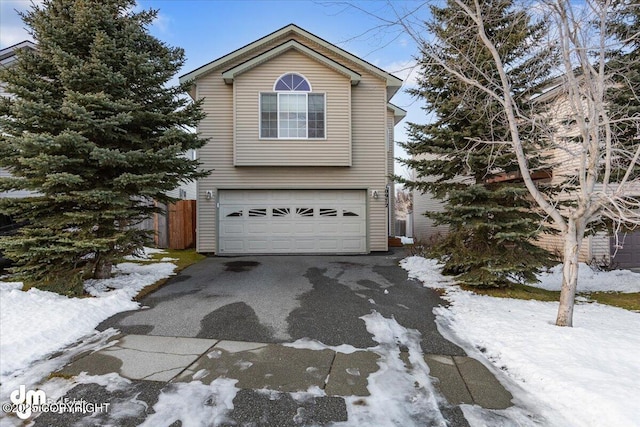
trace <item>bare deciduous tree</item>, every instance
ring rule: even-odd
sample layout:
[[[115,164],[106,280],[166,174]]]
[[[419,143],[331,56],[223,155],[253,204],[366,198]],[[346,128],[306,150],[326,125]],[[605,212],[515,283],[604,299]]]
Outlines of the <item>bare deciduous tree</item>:
[[[545,0],[532,4],[517,3],[513,7],[527,7],[549,20],[548,48],[558,77],[554,81],[555,102],[562,105],[564,117],[551,117],[550,121],[541,119],[550,115],[549,104],[530,99],[536,106],[534,113],[521,111],[516,101],[506,64],[486,27],[480,0],[449,0],[447,4],[473,22],[472,31],[481,41],[499,71],[497,80],[481,81],[467,73],[477,59],[461,55],[456,64],[444,59],[443,51],[450,53],[455,46],[426,32],[425,28],[398,11],[394,20],[386,18],[387,25],[400,25],[421,46],[421,54],[433,65],[441,68],[442,72],[484,92],[500,104],[508,120],[509,134],[508,140],[491,142],[506,145],[515,153],[523,181],[532,197],[562,237],[563,279],[556,325],[572,326],[573,310],[578,278],[579,253],[586,235],[598,225],[607,222],[616,230],[622,226],[633,227],[640,225],[640,182],[637,174],[640,155],[640,137],[631,141],[618,138],[620,125],[634,123],[640,130],[640,117],[631,115],[612,117],[607,96],[608,90],[613,84],[624,89],[625,78],[614,78],[624,74],[628,67],[638,67],[637,63],[621,61],[625,68],[609,66],[611,51],[624,52],[624,44],[640,35],[631,33],[626,40],[612,37],[611,25],[620,7],[640,7],[635,2],[588,0],[579,3],[566,0]],[[544,194],[533,180],[529,160],[523,148],[522,131],[527,127],[544,126],[549,136],[548,148],[564,151],[562,178],[567,185],[561,194]],[[572,125],[571,139],[557,137],[558,118]],[[630,88],[627,95],[637,104],[638,95]]]

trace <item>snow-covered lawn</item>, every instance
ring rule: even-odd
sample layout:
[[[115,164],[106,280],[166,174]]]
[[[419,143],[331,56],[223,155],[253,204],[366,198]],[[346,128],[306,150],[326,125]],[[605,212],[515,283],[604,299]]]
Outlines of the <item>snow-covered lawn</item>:
[[[640,292],[640,274],[627,270],[595,271],[588,265],[584,263],[579,263],[578,292],[589,292],[606,291],[628,293],[635,293]],[[557,265],[548,272],[540,274],[537,278],[541,281],[533,286],[548,290],[559,291],[561,286],[562,265]]]
[[[477,295],[453,285],[451,279],[440,274],[437,262],[419,257],[408,257],[400,263],[412,277],[421,280],[425,286],[446,289],[445,298],[451,305],[435,309],[439,329],[446,336],[463,347],[468,354],[484,362],[496,372],[502,371],[510,380],[503,381],[513,394],[518,405],[541,416],[547,425],[586,427],[591,426],[640,426],[640,314],[618,308],[592,303],[580,303],[575,307],[573,328],[561,328],[554,325],[557,303],[508,299]],[[640,292],[640,274],[627,271],[593,272],[585,265],[580,265],[581,274],[578,285],[578,290]],[[463,410],[472,425],[540,425],[517,415],[517,411],[487,411],[466,404]],[[541,277],[541,287],[558,290],[561,279],[559,267]]]
[[[9,377],[19,375],[29,369],[33,363],[76,342],[82,338],[95,333],[95,327],[102,321],[119,312],[136,309],[140,305],[132,300],[141,289],[174,274],[175,265],[168,262],[141,264],[126,262],[116,266],[114,277],[106,280],[90,280],[85,283],[85,289],[94,297],[80,298],[71,298],[33,288],[26,292],[21,290],[23,283],[13,282],[0,282],[0,382],[5,385]]]

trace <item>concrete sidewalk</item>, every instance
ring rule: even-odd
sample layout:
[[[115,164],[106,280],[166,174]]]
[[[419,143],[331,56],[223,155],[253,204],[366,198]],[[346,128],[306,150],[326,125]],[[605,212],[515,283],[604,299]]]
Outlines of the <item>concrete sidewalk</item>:
[[[224,377],[238,380],[237,388],[249,390],[271,390],[281,392],[305,392],[314,388],[324,390],[327,396],[368,396],[367,377],[379,369],[377,362],[380,355],[370,350],[360,350],[349,353],[338,352],[328,349],[315,350],[291,347],[283,344],[244,342],[224,340],[140,335],[124,335],[113,341],[113,345],[78,358],[59,372],[63,375],[77,375],[83,372],[93,375],[102,375],[114,372],[127,379],[160,382],[189,382],[197,379],[207,385],[217,378]],[[474,404],[490,409],[503,409],[511,406],[511,395],[481,363],[469,357],[428,354],[424,356],[437,390],[453,406],[465,403]],[[410,362],[406,352],[401,352],[400,357],[407,367]]]

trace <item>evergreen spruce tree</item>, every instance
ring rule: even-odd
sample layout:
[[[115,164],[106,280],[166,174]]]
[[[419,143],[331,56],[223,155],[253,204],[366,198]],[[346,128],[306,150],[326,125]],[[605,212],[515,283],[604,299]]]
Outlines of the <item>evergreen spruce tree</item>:
[[[436,225],[448,225],[448,235],[432,245],[431,254],[444,260],[444,274],[458,275],[457,281],[469,285],[487,287],[505,287],[517,282],[536,281],[535,274],[552,260],[550,254],[533,243],[540,230],[541,221],[524,185],[513,182],[498,182],[494,178],[501,173],[518,172],[518,165],[508,145],[501,142],[509,141],[509,130],[502,106],[481,90],[460,81],[424,54],[419,63],[421,70],[418,87],[410,93],[426,102],[425,111],[434,115],[434,121],[426,125],[409,123],[409,141],[403,146],[413,158],[402,161],[416,172],[415,180],[400,180],[408,188],[429,193],[444,204],[444,211],[422,213],[433,219]],[[531,25],[526,12],[514,10],[511,0],[489,0],[481,3],[485,27],[489,35],[499,47],[501,57],[506,58],[514,95],[523,104],[519,106],[524,115],[530,109],[529,100],[534,86],[548,76],[543,57],[535,55],[534,48],[542,34],[542,24]],[[467,63],[466,75],[488,84],[500,81],[489,51],[483,45],[470,20],[452,0],[442,7],[431,6],[432,20],[427,25],[436,40],[424,49],[438,50],[439,57],[455,68]],[[542,158],[530,155],[532,167],[541,167]],[[533,131],[528,131],[532,146],[540,143]]]
[[[34,195],[23,199],[2,199],[0,211],[26,224],[17,235],[1,239],[0,248],[16,262],[15,273],[28,284],[72,295],[82,294],[82,279],[109,277],[113,261],[140,250],[149,233],[130,227],[158,211],[153,202],[170,203],[167,192],[180,184],[207,175],[198,168],[198,163],[181,156],[186,150],[200,148],[206,142],[191,131],[203,117],[200,104],[188,101],[186,85],[169,86],[168,82],[184,64],[184,50],[168,46],[149,34],[148,27],[156,17],[157,11],[134,12],[135,0],[46,0],[40,5],[35,5],[22,17],[37,44],[37,51],[22,50],[14,66],[0,71],[0,78],[14,97],[1,101],[0,166],[8,169],[13,177],[0,180],[0,190],[30,190]]]
[[[616,83],[609,88],[607,95],[610,101],[612,118],[616,123],[618,139],[630,153],[636,152],[640,140],[640,4],[633,0],[618,0],[612,8],[612,23],[610,27],[610,33],[617,40],[618,48],[612,51],[607,65]],[[618,155],[614,164],[615,181],[623,178],[628,160]],[[635,169],[630,179],[640,178],[640,163]]]

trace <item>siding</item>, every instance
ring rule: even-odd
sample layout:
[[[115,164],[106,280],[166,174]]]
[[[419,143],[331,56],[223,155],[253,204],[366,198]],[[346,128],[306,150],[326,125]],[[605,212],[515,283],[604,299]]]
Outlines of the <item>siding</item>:
[[[315,61],[295,50],[290,50],[257,67],[236,77],[234,84],[235,155],[234,164],[238,166],[351,166],[351,135],[350,131],[351,111],[350,99],[351,85],[349,78]],[[279,77],[288,72],[295,72],[306,77],[310,83],[314,93],[324,93],[326,106],[326,139],[318,140],[281,140],[259,139],[259,92],[272,92],[274,83]]]
[[[560,259],[562,259],[564,241],[561,235],[556,235],[542,234],[536,242],[533,242],[537,245],[556,255]],[[579,261],[589,263],[592,258],[591,246],[593,237],[591,235],[584,238],[578,255]]]
[[[189,200],[196,200],[197,192],[197,185],[195,181],[187,182],[180,183],[178,187],[166,193],[168,196],[180,199]],[[194,159],[196,154],[194,150],[191,149],[186,151],[182,156],[188,159]],[[184,197],[180,197],[180,190],[184,191],[185,195]]]
[[[198,182],[198,225],[197,248],[198,252],[216,252],[216,194],[218,189],[365,189],[368,195],[368,225],[369,251],[387,251],[387,209],[384,197],[372,199],[371,191],[376,190],[383,195],[387,183],[385,143],[386,113],[386,83],[355,64],[335,56],[332,52],[298,37],[300,42],[363,75],[358,86],[350,87],[352,124],[351,129],[352,155],[351,167],[338,167],[316,166],[312,168],[296,166],[267,167],[253,166],[234,167],[234,121],[233,98],[234,86],[225,84],[221,75],[222,69],[212,71],[197,81],[196,98],[205,98],[203,107],[208,116],[201,123],[198,129],[202,136],[210,139],[209,143],[199,151],[199,157],[205,169],[213,169],[212,175]],[[248,58],[243,57],[220,68],[227,69]],[[276,44],[255,49],[250,55],[256,55]],[[332,122],[327,121],[327,133],[333,135]],[[213,191],[214,197],[210,200],[206,200],[206,191]],[[265,63],[257,67],[256,72],[269,64]],[[254,99],[257,107],[257,93],[253,93]],[[348,115],[350,111],[341,111],[340,114]],[[256,123],[251,125],[256,133]],[[310,78],[312,86],[315,82]]]
[[[448,226],[444,225],[434,226],[434,221],[424,215],[427,211],[436,212],[443,212],[444,206],[440,201],[436,199],[428,192],[424,194],[414,189],[413,194],[413,230],[414,238],[418,241],[425,243],[432,241],[440,235],[445,235],[448,231]],[[415,159],[435,159],[437,156],[430,154],[422,154]],[[424,181],[435,179],[431,177],[419,178]],[[412,180],[418,179],[415,175],[414,170]],[[456,180],[463,180],[461,177]]]
[[[432,197],[431,193],[426,193],[422,194],[417,191],[413,191],[413,235],[416,242],[428,243],[438,238],[439,235],[445,235],[448,231],[447,225],[434,226],[434,221],[424,215],[427,211],[440,212],[444,210],[442,203]]]
[[[599,263],[605,260],[608,264],[611,260],[611,254],[610,241],[609,234],[604,232],[600,232],[591,237],[591,250],[590,259],[592,259]]]

